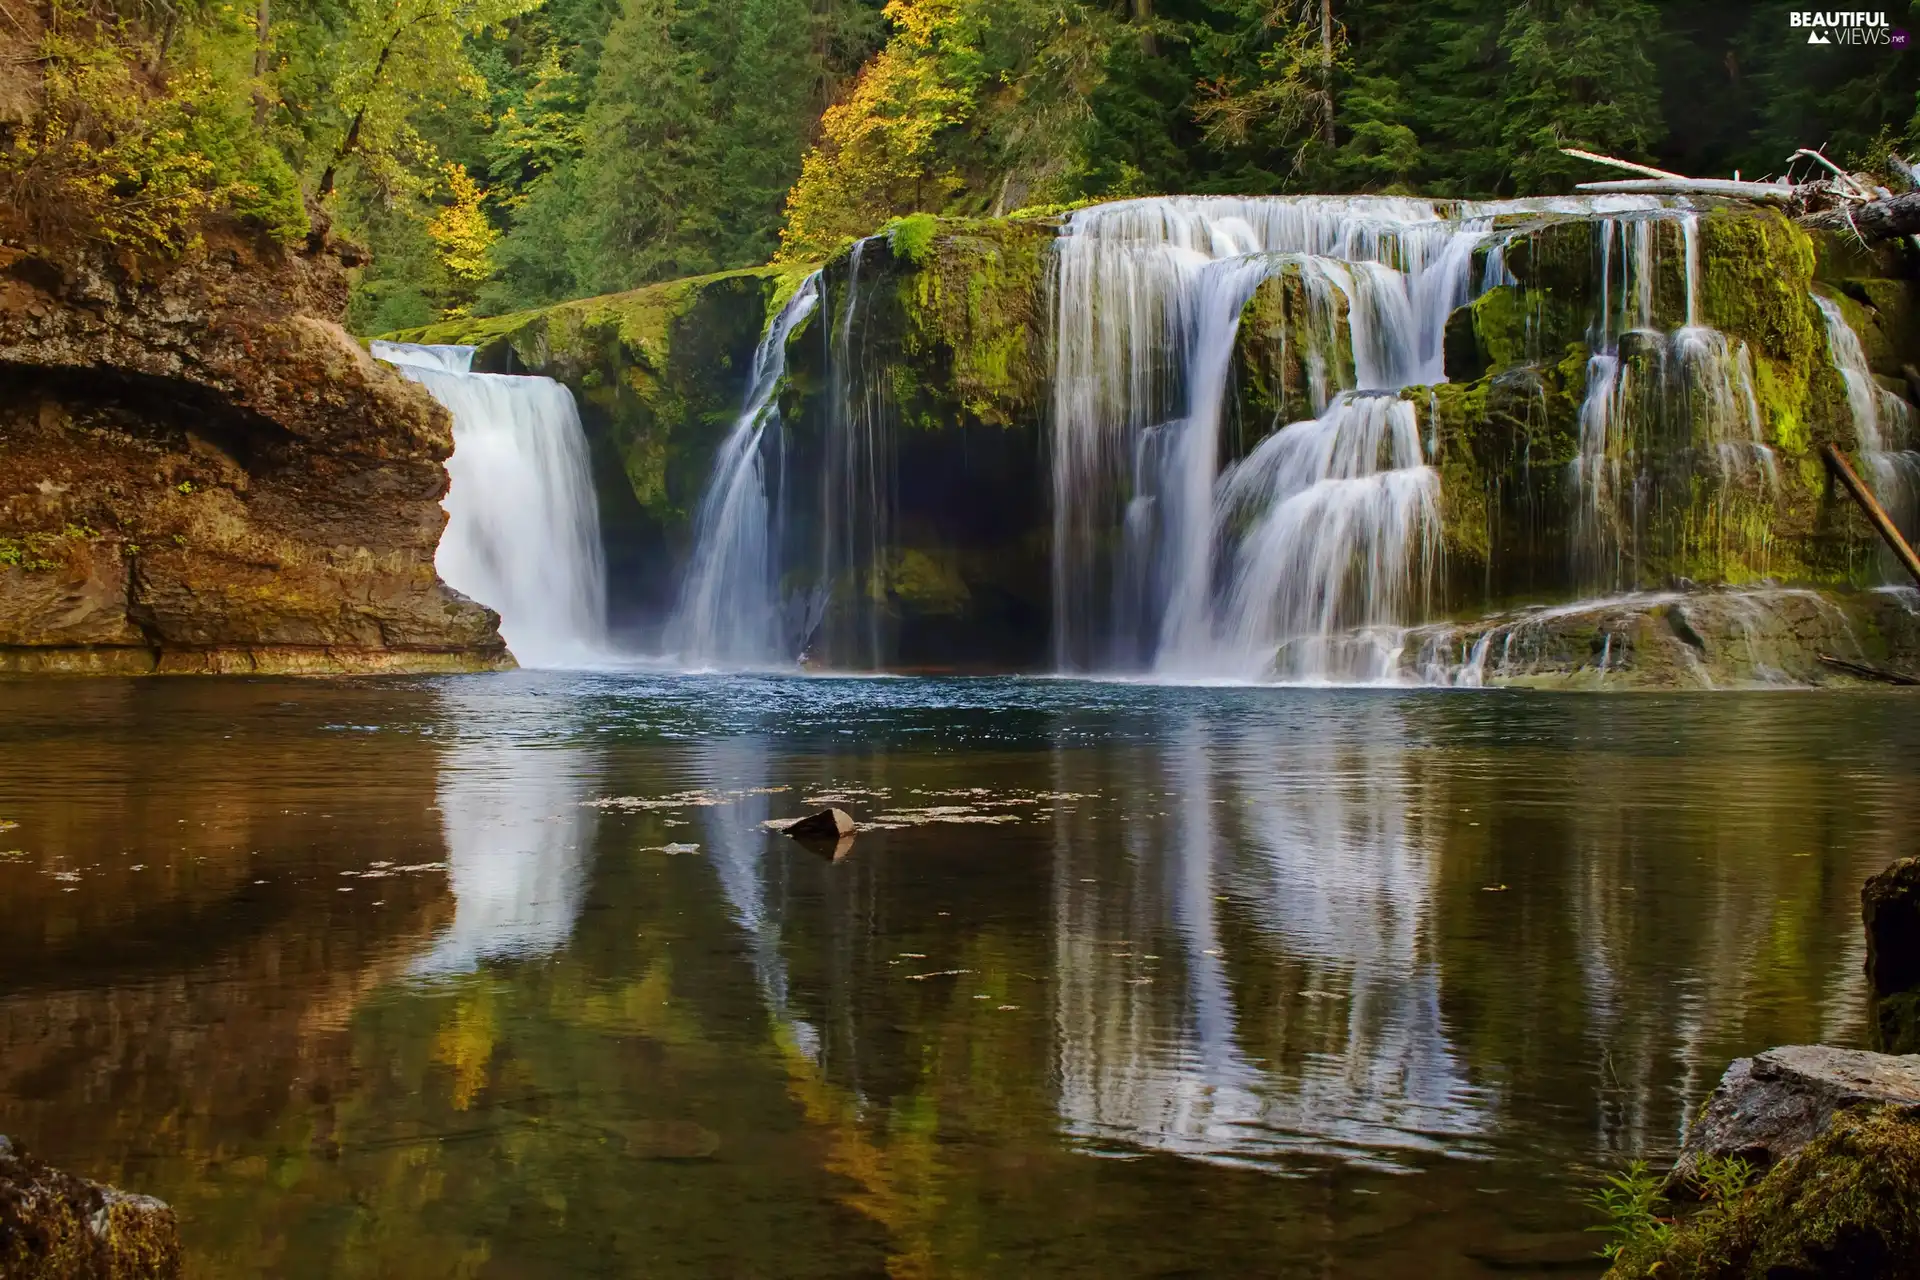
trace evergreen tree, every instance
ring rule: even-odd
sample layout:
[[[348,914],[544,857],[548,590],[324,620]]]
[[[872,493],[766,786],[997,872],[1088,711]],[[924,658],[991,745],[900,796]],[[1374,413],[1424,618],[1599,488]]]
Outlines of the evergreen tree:
[[[1511,9],[1499,42],[1510,60],[1503,137],[1512,190],[1531,194],[1561,191],[1592,174],[1591,164],[1559,154],[1562,147],[1575,147],[1631,159],[1645,159],[1664,133],[1654,67],[1648,52],[1658,37],[1658,15],[1649,0],[1522,0]]]

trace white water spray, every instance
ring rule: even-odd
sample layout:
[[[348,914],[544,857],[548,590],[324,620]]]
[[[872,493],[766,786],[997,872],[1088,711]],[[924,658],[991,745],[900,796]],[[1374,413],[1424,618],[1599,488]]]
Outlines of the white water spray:
[[[502,633],[516,658],[526,666],[563,666],[591,660],[605,649],[606,576],[586,440],[571,393],[552,378],[468,373],[474,348],[374,342],[371,351],[423,386],[453,414],[455,450],[447,465],[451,483],[444,505],[449,517],[434,564],[450,587],[500,612]]]

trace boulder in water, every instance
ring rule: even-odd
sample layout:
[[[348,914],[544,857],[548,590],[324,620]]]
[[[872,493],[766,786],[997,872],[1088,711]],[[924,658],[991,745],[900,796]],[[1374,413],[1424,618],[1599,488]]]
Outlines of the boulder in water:
[[[1895,863],[1868,880],[1862,891],[1862,911],[1868,946],[1866,967],[1869,985],[1871,1034],[1874,1046],[1887,1053],[1920,1054],[1920,858],[1908,858]]]
[[[175,1280],[181,1273],[180,1244],[174,1210],[157,1199],[127,1193],[48,1168],[0,1136],[0,1274],[12,1280]]]
[[[1777,1164],[1816,1139],[1838,1112],[1865,1104],[1887,1106],[1914,1124],[1920,1124],[1920,1055],[1901,1056],[1812,1045],[1778,1047],[1731,1063],[1689,1134],[1668,1185],[1678,1190],[1697,1175],[1703,1157],[1738,1158],[1761,1170]]]
[[[852,817],[843,810],[831,807],[793,821],[783,828],[784,834],[802,841],[836,842],[852,836],[856,829],[856,824]]]

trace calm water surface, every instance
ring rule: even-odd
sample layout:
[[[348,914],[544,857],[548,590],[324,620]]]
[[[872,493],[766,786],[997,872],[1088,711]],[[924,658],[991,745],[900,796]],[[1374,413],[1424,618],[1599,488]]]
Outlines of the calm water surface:
[[[1895,695],[1556,696],[1172,688],[1030,680],[825,680],[521,674],[412,682],[0,682],[0,1127],[59,1165],[173,1202],[197,1277],[995,1276],[1378,1277],[1592,1274],[1584,1194],[1597,1170],[1668,1151],[1730,1057],[1780,1042],[1863,1042],[1859,883],[1915,845],[1916,703]],[[872,825],[835,861],[764,831],[828,797]]]

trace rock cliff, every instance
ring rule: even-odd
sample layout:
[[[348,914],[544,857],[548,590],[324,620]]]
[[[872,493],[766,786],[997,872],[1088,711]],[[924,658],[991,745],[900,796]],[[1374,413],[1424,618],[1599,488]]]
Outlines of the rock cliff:
[[[0,247],[0,672],[455,672],[511,665],[491,611],[447,589],[433,571],[452,443],[450,417],[421,389],[373,361],[339,326],[354,252],[320,232],[291,252],[243,231],[214,225],[175,262],[132,265],[82,253],[59,260]]]

